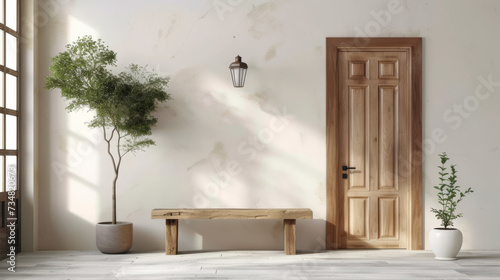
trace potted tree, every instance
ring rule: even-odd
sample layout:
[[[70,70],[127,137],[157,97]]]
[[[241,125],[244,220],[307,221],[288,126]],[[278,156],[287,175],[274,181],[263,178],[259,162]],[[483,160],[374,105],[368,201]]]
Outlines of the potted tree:
[[[463,216],[463,213],[456,213],[457,204],[468,194],[473,193],[473,189],[469,188],[463,192],[457,184],[457,174],[456,165],[450,165],[450,174],[445,164],[449,159],[446,153],[440,154],[441,164],[438,172],[440,181],[439,185],[434,187],[438,192],[438,201],[441,206],[439,209],[432,208],[431,211],[441,222],[441,228],[432,229],[429,235],[429,241],[432,249],[438,260],[456,260],[456,256],[461,249],[463,238],[461,231],[455,228],[451,228],[455,219]]]
[[[108,66],[116,66],[116,53],[109,49],[102,40],[93,40],[91,36],[85,36],[66,46],[66,51],[60,53],[51,59],[50,74],[45,81],[45,88],[50,89],[60,89],[62,97],[68,100],[69,104],[66,108],[69,112],[81,109],[87,109],[95,113],[93,119],[88,123],[88,127],[102,129],[104,139],[107,144],[106,152],[111,159],[114,175],[114,179],[111,185],[112,189],[112,214],[111,221],[96,224],[96,246],[102,253],[125,253],[132,247],[133,227],[132,223],[116,221],[116,189],[123,158],[129,154],[133,154],[155,144],[153,140],[146,137],[152,134],[151,128],[157,123],[157,118],[151,115],[159,103],[172,98],[165,90],[168,83],[168,78],[159,76],[143,67],[132,64],[127,70],[116,75],[109,70]]]

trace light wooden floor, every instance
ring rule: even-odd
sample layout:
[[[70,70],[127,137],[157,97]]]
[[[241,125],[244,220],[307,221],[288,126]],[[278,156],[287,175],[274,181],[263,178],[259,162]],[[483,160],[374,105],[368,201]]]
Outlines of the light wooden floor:
[[[131,253],[123,255],[104,255],[98,252],[83,252],[65,251],[24,253],[18,254],[16,273],[8,272],[5,260],[0,263],[0,279],[45,279],[49,280],[70,279],[222,279],[385,279],[500,279],[500,251],[461,252],[459,261],[435,261],[431,252],[425,251],[383,250],[348,250],[308,253],[303,253],[293,256],[285,256],[282,251],[237,251],[186,253],[174,256],[166,256],[163,252],[153,253]]]

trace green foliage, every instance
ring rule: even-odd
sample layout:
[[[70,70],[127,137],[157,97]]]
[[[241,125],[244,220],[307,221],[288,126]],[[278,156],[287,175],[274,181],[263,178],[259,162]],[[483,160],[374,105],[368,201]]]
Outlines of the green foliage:
[[[156,124],[157,120],[151,113],[156,109],[158,103],[171,98],[164,90],[168,82],[167,78],[160,77],[154,73],[148,72],[146,68],[132,64],[129,68],[127,72],[123,72],[116,76],[110,76],[103,84],[103,90],[95,107],[96,114],[93,120],[89,123],[89,127],[109,127],[114,129],[125,142],[120,144],[124,154],[141,150],[146,147],[155,144],[153,140],[143,137],[150,135],[152,127]]]
[[[464,192],[462,192],[457,184],[457,174],[456,165],[450,165],[451,173],[448,173],[447,167],[445,165],[449,159],[446,153],[443,153],[439,155],[441,159],[441,165],[437,167],[439,168],[440,182],[438,186],[433,187],[438,190],[438,200],[440,205],[442,205],[442,209],[431,208],[431,212],[435,213],[436,217],[442,221],[441,225],[448,229],[448,226],[453,226],[453,220],[463,216],[463,213],[455,214],[457,205],[465,196],[465,195],[474,192],[470,187]]]
[[[71,111],[82,108],[87,106],[91,109],[95,109],[101,103],[104,85],[108,81],[113,77],[107,66],[116,66],[116,53],[106,47],[102,40],[94,41],[90,35],[79,39],[75,42],[66,46],[66,51],[59,54],[51,59],[52,64],[49,68],[51,75],[46,78],[45,85],[47,89],[52,89],[59,88],[63,97],[71,102],[67,109]]]
[[[152,134],[152,128],[157,122],[157,118],[151,115],[159,103],[171,99],[165,89],[169,81],[167,77],[161,77],[143,67],[133,64],[128,67],[126,71],[114,75],[107,67],[116,66],[116,53],[108,49],[100,39],[96,41],[90,36],[85,36],[66,46],[66,51],[59,54],[51,59],[52,63],[49,69],[51,73],[45,80],[45,88],[50,89],[60,89],[62,97],[70,102],[66,108],[69,112],[84,108],[96,113],[93,118],[87,125],[91,128],[102,128],[104,138],[108,145],[108,153],[111,158],[115,173],[115,178],[113,182],[113,223],[116,223],[116,186],[122,159],[126,154],[138,151],[155,144],[153,140],[146,137]],[[110,150],[113,143],[115,146],[114,153]]]

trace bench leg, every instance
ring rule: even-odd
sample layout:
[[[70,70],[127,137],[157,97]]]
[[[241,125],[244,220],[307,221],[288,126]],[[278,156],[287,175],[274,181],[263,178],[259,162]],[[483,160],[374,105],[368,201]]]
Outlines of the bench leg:
[[[166,250],[166,255],[175,255],[177,254],[178,242],[178,220],[176,219],[166,219],[166,238],[165,242]]]
[[[296,220],[294,219],[284,219],[284,250],[286,255],[295,255],[296,253]]]

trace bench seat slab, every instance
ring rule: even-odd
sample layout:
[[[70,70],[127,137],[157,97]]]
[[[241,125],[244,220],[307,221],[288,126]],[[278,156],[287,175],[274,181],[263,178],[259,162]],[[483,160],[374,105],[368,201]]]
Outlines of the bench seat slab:
[[[153,209],[151,218],[154,219],[312,219],[312,210],[306,208],[274,209],[228,209],[206,208],[204,209]]]

